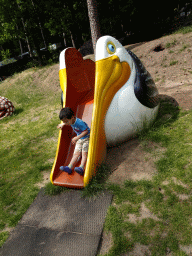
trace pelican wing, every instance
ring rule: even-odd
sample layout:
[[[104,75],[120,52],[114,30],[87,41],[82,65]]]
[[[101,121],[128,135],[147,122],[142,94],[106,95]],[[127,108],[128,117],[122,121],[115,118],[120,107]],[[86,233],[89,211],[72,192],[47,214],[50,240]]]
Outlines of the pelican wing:
[[[145,68],[141,61],[140,60],[134,53],[129,50],[127,50],[128,54],[132,57],[133,60],[135,65],[136,73],[134,84],[134,91],[137,98],[141,104],[149,108],[153,108],[157,106],[159,103],[158,91],[152,78],[150,74]]]

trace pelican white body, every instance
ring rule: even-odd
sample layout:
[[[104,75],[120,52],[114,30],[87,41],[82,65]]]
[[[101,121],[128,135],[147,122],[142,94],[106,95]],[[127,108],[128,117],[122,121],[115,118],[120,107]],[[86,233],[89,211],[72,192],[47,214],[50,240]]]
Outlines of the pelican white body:
[[[110,36],[104,36],[99,39],[97,43],[96,54],[96,61],[106,58],[110,58],[113,54],[109,54],[106,48],[110,41],[112,42],[115,48],[114,56],[115,55],[119,57],[120,62],[126,62],[130,65],[131,72],[130,76],[128,80],[118,91],[114,96],[110,105],[107,111],[105,119],[105,132],[107,143],[110,146],[116,145],[125,141],[130,138],[134,136],[145,127],[150,125],[154,120],[158,112],[159,104],[157,97],[158,93],[154,83],[150,75],[146,70],[142,64],[134,54],[124,48],[117,40]],[[135,91],[143,90],[142,86],[146,87],[143,94],[139,96],[139,92],[137,93],[139,97],[137,97]],[[151,96],[156,97],[155,101],[151,104],[149,101]],[[146,99],[142,99],[142,98],[146,96]],[[139,76],[140,81],[137,80]],[[136,86],[141,88],[138,88],[135,89]],[[149,87],[153,89],[148,90]],[[140,103],[144,101],[144,104]],[[152,95],[147,95],[150,93]],[[137,99],[140,98],[141,100]]]

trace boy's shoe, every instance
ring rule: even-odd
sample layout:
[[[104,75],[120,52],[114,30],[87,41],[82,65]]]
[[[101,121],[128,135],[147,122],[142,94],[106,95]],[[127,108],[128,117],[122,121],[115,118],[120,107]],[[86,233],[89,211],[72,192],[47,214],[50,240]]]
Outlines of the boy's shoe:
[[[73,173],[72,172],[72,170],[67,166],[60,166],[60,170],[68,173],[69,174]]]
[[[74,171],[81,175],[85,174],[84,173],[84,171],[82,167],[76,167],[75,166]]]

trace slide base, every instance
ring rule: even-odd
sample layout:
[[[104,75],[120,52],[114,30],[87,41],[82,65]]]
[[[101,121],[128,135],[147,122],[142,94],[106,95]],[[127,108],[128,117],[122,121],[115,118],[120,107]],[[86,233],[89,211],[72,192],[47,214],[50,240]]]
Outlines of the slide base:
[[[58,177],[54,180],[53,184],[57,186],[64,186],[70,188],[74,188],[81,189],[85,186],[84,185],[83,179],[84,177],[80,175],[74,171],[73,170],[72,174],[64,173],[66,172],[61,172]]]

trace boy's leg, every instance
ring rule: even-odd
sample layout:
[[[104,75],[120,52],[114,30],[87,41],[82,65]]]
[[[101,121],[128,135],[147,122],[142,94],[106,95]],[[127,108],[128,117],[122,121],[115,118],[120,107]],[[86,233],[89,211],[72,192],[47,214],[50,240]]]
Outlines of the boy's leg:
[[[82,158],[80,166],[81,167],[84,169],[87,159],[88,152],[89,142],[89,138],[85,138],[87,139],[84,139],[84,141],[82,149]]]
[[[76,163],[81,155],[82,144],[81,140],[78,140],[75,146],[75,147],[72,159],[71,160],[69,165],[68,166],[69,168],[70,166],[71,170]]]
[[[82,157],[80,167],[82,167],[84,169],[87,159],[87,156],[88,152],[82,151]]]
[[[75,151],[69,165],[67,166],[70,167],[72,169],[75,164],[78,160],[81,155],[81,152]]]
[[[89,139],[84,139],[83,141],[82,152],[82,156],[81,163],[79,167],[75,167],[75,169],[74,170],[81,175],[85,174],[84,173],[85,163],[86,165],[88,151]]]
[[[81,163],[79,167],[75,167],[74,170],[81,175],[85,174],[84,173],[85,165],[87,160],[87,156],[88,152],[82,151],[82,158]]]
[[[79,140],[78,140],[76,144],[74,152],[71,160],[68,166],[62,166],[61,165],[60,170],[69,173],[67,174],[71,174],[72,172],[73,167],[78,160],[81,155],[81,150],[78,149],[82,147],[81,146]]]

